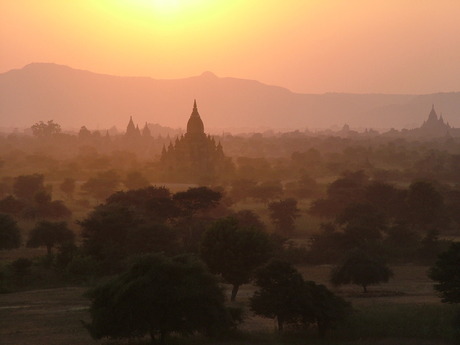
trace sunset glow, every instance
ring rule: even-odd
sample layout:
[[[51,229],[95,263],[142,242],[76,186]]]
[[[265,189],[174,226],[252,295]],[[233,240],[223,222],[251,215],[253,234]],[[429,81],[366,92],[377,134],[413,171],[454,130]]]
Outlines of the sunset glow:
[[[200,74],[207,69],[220,76],[230,76],[258,80],[265,83],[283,86],[297,92],[360,92],[413,93],[457,90],[460,75],[455,62],[460,60],[460,29],[457,18],[460,11],[460,1],[373,1],[355,0],[349,1],[289,0],[285,1],[201,0],[100,0],[96,1],[18,0],[1,2],[0,41],[2,53],[0,72],[22,67],[30,62],[52,62],[106,74],[148,76],[155,78],[182,78]]]

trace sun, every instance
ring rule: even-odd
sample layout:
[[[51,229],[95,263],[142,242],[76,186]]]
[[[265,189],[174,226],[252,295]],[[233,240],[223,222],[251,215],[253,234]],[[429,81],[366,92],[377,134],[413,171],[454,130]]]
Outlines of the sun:
[[[135,6],[139,7],[147,11],[151,11],[159,15],[172,15],[187,11],[203,4],[204,0],[130,0],[130,3]]]

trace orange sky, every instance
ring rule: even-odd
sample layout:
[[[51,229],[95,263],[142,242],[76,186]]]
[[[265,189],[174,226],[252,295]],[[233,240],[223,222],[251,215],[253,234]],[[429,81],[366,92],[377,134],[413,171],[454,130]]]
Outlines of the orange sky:
[[[258,80],[265,83],[283,86],[297,92],[412,93],[428,93],[442,91],[460,91],[460,1],[455,0],[194,0],[0,0],[0,73],[33,62],[51,62],[108,74],[146,76],[157,78],[178,78],[197,75],[208,69],[219,76],[228,76]]]

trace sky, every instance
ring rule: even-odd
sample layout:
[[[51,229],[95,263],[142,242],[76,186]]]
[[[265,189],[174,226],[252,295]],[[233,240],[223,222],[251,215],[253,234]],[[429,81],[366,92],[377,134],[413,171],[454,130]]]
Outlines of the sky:
[[[211,71],[221,77],[232,77],[257,80],[267,84],[282,86],[295,92],[310,93],[338,92],[355,93],[394,93],[415,94],[460,91],[460,1],[456,0],[71,0],[0,0],[0,73],[36,62],[50,62],[100,73],[124,76],[147,76],[160,79],[173,79],[199,75],[205,71]]]

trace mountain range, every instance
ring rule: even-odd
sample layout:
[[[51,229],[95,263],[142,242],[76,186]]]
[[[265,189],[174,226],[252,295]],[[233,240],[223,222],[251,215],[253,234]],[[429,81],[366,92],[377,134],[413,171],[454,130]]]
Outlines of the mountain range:
[[[0,128],[27,128],[39,121],[53,120],[65,128],[79,129],[83,125],[92,129],[116,126],[123,131],[130,117],[142,127],[146,121],[176,128],[185,126],[192,109],[193,99],[197,100],[199,111],[206,127],[212,131],[224,130],[231,131],[290,130],[321,129],[348,124],[353,128],[395,129],[419,127],[426,118],[433,104],[451,126],[460,128],[460,92],[440,93],[421,95],[373,94],[348,94],[342,93],[308,94],[294,93],[285,88],[263,84],[258,81],[217,76],[208,71],[198,76],[180,79],[155,79],[147,77],[123,77],[100,74],[51,63],[33,63],[21,68],[0,74]]]

